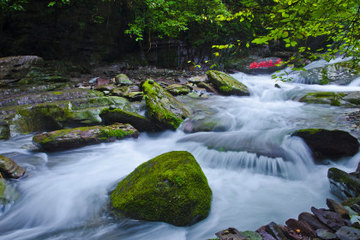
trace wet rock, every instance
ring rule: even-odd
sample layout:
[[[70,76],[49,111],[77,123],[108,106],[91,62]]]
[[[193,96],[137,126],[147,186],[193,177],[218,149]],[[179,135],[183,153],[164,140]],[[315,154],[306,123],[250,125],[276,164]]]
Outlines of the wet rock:
[[[207,73],[208,78],[210,82],[211,83],[212,83],[220,94],[227,95],[231,95],[246,96],[250,95],[248,88],[243,84],[241,83],[231,76],[223,72],[218,71],[214,70],[209,70]]]
[[[245,231],[240,233],[247,238],[249,240],[262,240],[262,238],[260,234],[256,232],[252,231]]]
[[[206,81],[207,79],[207,75],[201,75],[199,76],[195,76],[188,78],[188,81],[192,83],[197,83],[195,84]]]
[[[320,229],[316,230],[316,233],[319,238],[326,240],[333,240],[337,239],[337,235],[334,233],[328,231],[328,230],[323,229]]]
[[[70,129],[66,129],[60,130],[44,133],[38,134],[33,137],[34,144],[38,146],[42,149],[48,151],[54,151],[75,148],[98,143],[115,141],[117,139],[122,139],[128,137],[138,137],[139,133],[136,129],[129,124],[115,124],[108,126],[101,126],[83,127]]]
[[[179,84],[173,84],[168,86],[167,85],[166,90],[169,92],[173,95],[175,96],[180,95],[185,95],[189,93],[190,93],[191,89],[188,86]]]
[[[347,132],[338,130],[314,129],[302,129],[293,133],[292,136],[297,136],[303,139],[307,145],[308,145],[312,152],[315,160],[321,160],[327,158],[336,159],[344,157],[352,156],[358,152],[359,148],[359,143],[357,139]]]
[[[255,231],[259,233],[263,240],[277,240],[276,238],[271,235],[271,234],[266,231],[266,227],[264,226],[263,226],[257,230]]]
[[[328,171],[328,176],[330,183],[331,192],[340,198],[345,199],[349,197],[355,197],[359,196],[360,192],[360,179],[357,178],[339,169],[335,168],[330,168]]]
[[[130,124],[140,131],[155,131],[160,129],[149,119],[145,117],[133,112],[129,112],[121,109],[103,109],[100,115],[102,119],[105,124],[120,123],[128,123]]]
[[[4,121],[0,120],[0,140],[6,140],[10,138],[10,128],[8,123]]]
[[[307,93],[307,94],[298,100],[301,102],[303,102],[317,104],[326,104],[334,106],[352,107],[356,107],[360,106],[360,92],[356,91],[357,92],[315,92]]]
[[[198,87],[206,89],[206,91],[211,92],[217,94],[218,94],[218,91],[211,85],[207,83],[203,82],[199,82],[197,85]]]
[[[25,170],[15,163],[14,161],[7,157],[0,155],[0,172],[4,178],[18,178],[22,177],[25,173]]]
[[[312,237],[316,237],[316,233],[307,222],[303,221],[298,221],[294,219],[289,219],[286,221],[286,225],[293,230],[298,233],[302,235]]]
[[[299,74],[299,79],[296,81],[299,81],[310,84],[323,84],[334,83],[342,85],[348,84],[357,77],[360,76],[360,68],[359,64],[351,60],[329,64],[322,60],[326,64],[325,66],[313,68],[306,71],[301,71]]]
[[[116,83],[122,85],[129,85],[133,84],[133,83],[126,74],[118,74],[117,76],[116,74],[115,81]]]
[[[56,84],[57,88],[62,88],[70,81],[69,79],[65,77],[52,66],[43,66],[41,67],[31,67],[25,77],[20,80],[19,83],[21,85],[45,85],[51,83]]]
[[[5,181],[0,178],[0,204],[4,198],[4,193],[6,188],[6,184]]]
[[[305,222],[309,225],[315,230],[319,229],[323,229],[327,230],[331,232],[332,230],[327,226],[321,222],[320,222],[318,218],[317,218],[313,215],[307,212],[304,212],[300,214],[298,218],[300,222],[301,221]]]
[[[108,84],[104,85],[100,85],[96,87],[95,86],[95,90],[104,92],[106,91],[111,92],[114,88],[115,90],[116,86],[112,84]]]
[[[360,230],[352,227],[343,226],[338,230],[336,232],[336,236],[341,240],[359,240],[360,238]]]
[[[272,222],[271,223],[265,226],[265,228],[266,232],[270,233],[275,239],[280,240],[288,240],[288,238],[287,238],[282,230],[276,223]]]
[[[349,211],[344,208],[340,203],[332,199],[327,199],[326,201],[327,205],[331,211],[333,211],[339,214],[342,218],[347,219],[349,219]]]
[[[99,77],[97,78],[96,79],[96,84],[95,82],[96,86],[97,87],[104,85],[109,85],[111,81],[107,79],[103,79]]]
[[[191,225],[207,217],[210,211],[211,197],[212,193],[208,185],[207,180],[199,165],[190,153],[183,151],[176,151],[162,154],[140,165],[131,173],[119,183],[111,195],[111,203],[115,210],[119,211],[128,217],[136,219],[151,221],[163,221],[174,225],[181,226]]]
[[[0,58],[0,80],[3,79],[19,79],[25,76],[30,68],[30,67],[43,63],[43,59],[37,56],[13,56],[9,57],[6,57]]]
[[[157,123],[161,127],[165,129],[177,129],[184,119],[188,117],[190,114],[183,104],[181,103],[169,93],[165,90],[157,83],[152,80],[147,80],[142,86],[144,93],[147,111],[147,115]]]
[[[222,231],[215,233],[215,234],[219,239],[220,240],[249,240],[246,236],[239,232],[237,229],[233,228],[229,228]]]
[[[342,219],[340,215],[334,212],[329,211],[324,209],[317,209],[314,207],[312,207],[311,210],[318,219],[323,223],[329,227],[333,230],[335,230],[335,231],[346,225],[348,223],[343,219]]]

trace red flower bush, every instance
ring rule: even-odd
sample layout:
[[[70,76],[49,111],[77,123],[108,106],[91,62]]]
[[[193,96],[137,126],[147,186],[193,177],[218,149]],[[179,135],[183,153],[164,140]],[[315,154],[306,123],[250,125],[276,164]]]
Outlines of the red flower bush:
[[[267,67],[271,67],[280,66],[282,64],[282,60],[279,58],[274,64],[272,60],[259,62],[260,63],[256,62],[250,63],[250,69],[263,68]]]

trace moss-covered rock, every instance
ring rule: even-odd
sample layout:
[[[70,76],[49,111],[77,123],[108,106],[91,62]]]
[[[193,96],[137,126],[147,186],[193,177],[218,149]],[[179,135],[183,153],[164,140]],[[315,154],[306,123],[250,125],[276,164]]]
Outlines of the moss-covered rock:
[[[145,117],[133,112],[126,111],[122,109],[113,109],[105,108],[100,114],[100,116],[105,124],[120,123],[128,123],[130,124],[140,131],[155,131],[159,129],[151,120]]]
[[[73,115],[69,108],[59,106],[55,104],[40,104],[33,107],[20,109],[17,112],[19,116],[14,122],[16,126],[16,130],[23,133],[30,132],[55,130],[63,128],[63,124],[62,123],[72,119]]]
[[[328,176],[330,183],[331,190],[333,194],[342,199],[358,197],[360,193],[360,179],[345,172],[339,169],[335,168],[330,168],[328,171]]]
[[[248,88],[243,84],[241,83],[231,76],[223,72],[218,71],[214,70],[209,70],[207,73],[208,78],[210,82],[214,85],[218,92],[224,95],[231,95],[246,96],[250,95]]]
[[[321,160],[325,158],[329,158],[335,160],[342,157],[353,156],[358,152],[359,148],[359,143],[357,139],[347,132],[338,130],[314,129],[302,129],[293,133],[292,136],[297,136],[303,139],[307,145],[308,145],[312,152],[315,160]]]
[[[173,95],[175,96],[180,95],[185,95],[189,93],[190,93],[191,89],[188,86],[180,84],[173,84],[166,87],[167,92],[168,91]]]
[[[69,129],[65,129],[44,133],[38,134],[33,137],[33,142],[38,146],[43,149],[47,151],[54,151],[75,148],[98,143],[115,141],[117,139],[122,139],[128,137],[138,137],[139,133],[136,129],[129,124],[114,124],[109,126],[100,126],[84,127]]]
[[[142,88],[143,88],[146,105],[147,111],[148,116],[155,121],[156,121],[159,126],[165,129],[177,129],[184,119],[188,117],[190,114],[183,104],[181,103],[169,93],[160,86],[159,84],[152,80],[148,80],[143,83]]]
[[[317,104],[328,104],[334,106],[339,106],[345,103],[341,100],[347,95],[346,93],[336,92],[313,92],[311,93],[307,93],[304,97],[300,98],[300,102],[312,103]]]
[[[8,123],[4,121],[0,120],[0,140],[6,140],[10,138],[10,128]]]
[[[133,83],[126,74],[118,74],[117,76],[116,74],[115,80],[117,84],[124,85],[129,85],[133,84]]]
[[[207,217],[209,213],[211,202],[211,189],[209,188],[207,180],[199,165],[190,153],[183,151],[167,152],[140,165],[131,173],[117,185],[116,189],[111,193],[111,203],[114,208],[124,214],[128,217],[142,220],[155,221],[161,221],[180,226],[191,225]]]
[[[24,77],[32,66],[38,65],[43,63],[43,59],[37,56],[12,56],[10,57],[4,57],[0,58],[0,79],[18,79]]]
[[[7,157],[0,155],[0,173],[6,178],[18,178],[24,175],[25,174],[25,170],[15,163],[14,161]]]

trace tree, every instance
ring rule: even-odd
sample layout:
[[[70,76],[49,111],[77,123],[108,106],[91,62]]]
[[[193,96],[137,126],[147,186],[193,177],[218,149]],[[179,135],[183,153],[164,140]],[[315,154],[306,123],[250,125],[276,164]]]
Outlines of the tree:
[[[269,44],[270,41],[276,40],[280,40],[284,41],[286,47],[296,47],[300,53],[311,53],[312,59],[320,55],[327,60],[333,58],[339,54],[346,56],[351,56],[357,59],[360,57],[360,13],[359,0],[273,0],[277,4],[271,8],[267,18],[266,24],[267,34],[255,38],[252,42],[258,44]],[[324,45],[313,49],[309,45],[309,40],[315,38],[324,38]]]

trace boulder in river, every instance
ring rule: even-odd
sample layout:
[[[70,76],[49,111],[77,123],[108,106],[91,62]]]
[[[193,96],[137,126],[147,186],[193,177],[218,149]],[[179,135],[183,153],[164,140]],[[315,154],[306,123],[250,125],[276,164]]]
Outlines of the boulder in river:
[[[23,176],[25,174],[25,170],[17,164],[11,159],[7,157],[0,155],[0,172],[4,178],[19,178]]]
[[[185,107],[185,106],[153,80],[148,80],[143,83],[142,88],[143,88],[146,105],[147,111],[147,115],[157,123],[161,128],[166,129],[170,129],[174,130],[178,128],[182,121],[190,115],[189,111]]]
[[[0,140],[5,140],[10,138],[10,128],[8,123],[4,121],[0,120]]]
[[[150,221],[161,221],[180,226],[184,226],[193,224],[207,217],[210,210],[212,192],[208,184],[207,179],[199,165],[191,153],[184,151],[175,151],[162,154],[140,165],[131,173],[119,183],[111,195],[111,205],[118,211],[131,218]]]
[[[136,113],[123,110],[118,108],[114,109],[107,108],[103,110],[102,110],[100,114],[100,116],[105,124],[120,123],[128,123],[130,124],[140,131],[155,131],[158,129],[154,123],[149,119]]]
[[[344,199],[351,197],[355,197],[359,196],[360,192],[360,179],[339,169],[335,168],[330,168],[328,171],[328,179],[329,177],[331,191],[338,197]]]
[[[33,137],[33,142],[38,146],[43,149],[47,151],[53,151],[69,149],[94,144],[105,142],[111,142],[117,139],[122,139],[128,137],[138,137],[139,133],[134,127],[129,124],[115,124],[107,126],[102,126],[82,127],[70,129],[65,129],[49,132],[38,134]]]
[[[312,152],[315,160],[321,160],[327,158],[333,159],[334,160],[343,157],[347,157],[355,155],[359,149],[359,143],[357,139],[347,132],[339,130],[313,129],[302,129],[293,133],[292,136],[297,136],[303,139],[307,145],[308,145]]]
[[[227,95],[231,95],[246,96],[250,95],[248,88],[243,84],[238,81],[233,77],[223,72],[214,70],[209,70],[207,73],[208,78],[210,82],[214,85],[216,89],[220,94]]]

